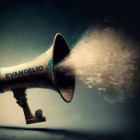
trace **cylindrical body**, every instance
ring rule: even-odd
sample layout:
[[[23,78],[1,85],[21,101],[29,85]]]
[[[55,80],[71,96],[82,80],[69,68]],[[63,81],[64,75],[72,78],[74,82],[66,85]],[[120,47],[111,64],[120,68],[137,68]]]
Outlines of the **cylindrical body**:
[[[36,59],[29,62],[25,63],[15,66],[11,67],[7,67],[1,68],[1,77],[0,79],[2,91],[4,92],[17,88],[50,88],[54,90],[56,90],[55,87],[56,87],[55,82],[53,68],[53,45],[50,49],[38,57]]]

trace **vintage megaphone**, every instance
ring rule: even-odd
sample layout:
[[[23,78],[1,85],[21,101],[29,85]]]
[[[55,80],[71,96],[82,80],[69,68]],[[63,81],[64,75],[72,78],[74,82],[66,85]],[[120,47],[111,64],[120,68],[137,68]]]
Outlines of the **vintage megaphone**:
[[[74,71],[74,65],[66,69],[57,69],[56,66],[59,63],[69,54],[70,56],[70,51],[68,46],[65,40],[62,35],[58,33],[55,37],[54,40],[53,45],[49,48],[50,49],[35,59],[29,62],[21,64],[16,66],[10,67],[0,67],[0,93],[1,93],[12,90],[14,94],[14,96],[17,100],[17,102],[23,109],[26,121],[26,124],[41,122],[46,121],[46,120],[45,116],[41,114],[41,110],[38,110],[35,115],[32,114],[28,105],[26,96],[25,91],[26,89],[31,88],[48,88],[53,90],[59,93],[64,100],[64,101],[69,102],[71,101],[74,93],[75,85],[75,78],[74,74],[71,73],[71,70]]]

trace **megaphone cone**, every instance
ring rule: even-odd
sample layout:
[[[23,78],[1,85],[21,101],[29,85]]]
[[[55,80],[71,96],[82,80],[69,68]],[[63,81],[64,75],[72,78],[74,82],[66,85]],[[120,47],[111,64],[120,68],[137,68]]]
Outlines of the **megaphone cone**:
[[[15,97],[23,108],[27,124],[36,122],[45,121],[45,117],[43,117],[44,119],[40,118],[40,119],[31,114],[25,96],[26,96],[25,91],[25,89],[32,88],[48,88],[53,90],[59,93],[64,100],[64,101],[69,102],[71,101],[74,93],[75,85],[75,78],[74,74],[67,74],[74,70],[74,65],[68,69],[63,70],[57,69],[55,68],[57,64],[63,60],[70,52],[69,48],[65,40],[62,35],[58,33],[55,37],[52,46],[49,48],[50,49],[35,59],[29,62],[21,64],[16,66],[10,67],[0,67],[0,93],[2,93],[8,91],[13,91]],[[37,121],[32,121],[35,120]]]

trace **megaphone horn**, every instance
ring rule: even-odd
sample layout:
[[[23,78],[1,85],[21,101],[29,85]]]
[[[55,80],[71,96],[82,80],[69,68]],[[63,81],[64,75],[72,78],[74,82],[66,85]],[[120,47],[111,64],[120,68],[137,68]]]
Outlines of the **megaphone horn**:
[[[6,92],[9,91],[13,91],[14,96],[17,100],[17,102],[23,109],[26,121],[26,124],[41,122],[46,121],[46,119],[44,115],[42,115],[42,110],[40,110],[36,111],[35,115],[32,114],[28,105],[25,91],[29,88],[46,88],[51,89],[59,93],[64,100],[64,101],[69,102],[71,101],[74,93],[75,85],[75,78],[74,74],[70,74],[71,70],[74,71],[74,65],[68,69],[65,69],[65,71],[62,71],[56,68],[56,65],[64,59],[69,53],[70,56],[70,51],[68,46],[65,40],[62,35],[58,33],[55,37],[52,46],[49,48],[50,49],[35,59],[29,62],[21,64],[16,66],[10,67],[0,67],[0,93]]]

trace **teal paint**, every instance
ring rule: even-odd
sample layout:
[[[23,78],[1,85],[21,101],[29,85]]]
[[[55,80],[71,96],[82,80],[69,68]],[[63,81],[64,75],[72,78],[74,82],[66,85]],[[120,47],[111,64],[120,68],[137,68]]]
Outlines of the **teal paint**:
[[[1,82],[1,71],[2,67],[0,67],[0,93],[4,93],[2,89]]]
[[[53,56],[49,61],[49,62],[46,68],[46,75],[49,75],[52,79],[53,75]]]

